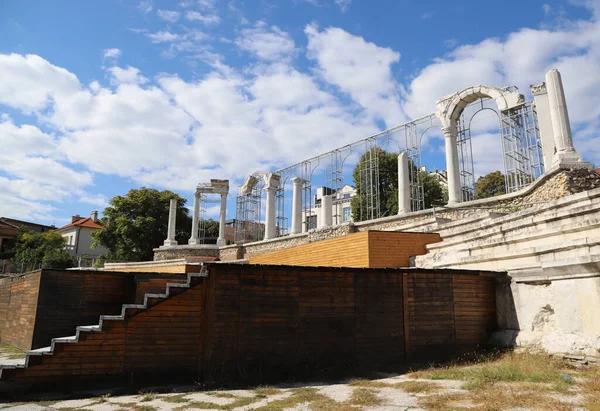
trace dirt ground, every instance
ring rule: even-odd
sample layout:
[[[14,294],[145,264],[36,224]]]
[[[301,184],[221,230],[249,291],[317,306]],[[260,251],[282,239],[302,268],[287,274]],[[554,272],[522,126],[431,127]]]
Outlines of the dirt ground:
[[[510,353],[486,355],[472,359],[402,374],[378,375],[368,379],[349,379],[332,383],[317,382],[237,389],[202,390],[200,386],[149,387],[135,394],[117,395],[108,391],[75,394],[70,397],[59,397],[55,394],[39,394],[35,397],[21,398],[7,402],[0,399],[0,410],[5,411],[73,411],[116,411],[227,410],[298,411],[319,410],[330,411],[353,410],[379,411],[398,410],[560,410],[600,410],[600,367],[572,362],[542,354]],[[0,346],[0,362],[16,358],[17,353]]]

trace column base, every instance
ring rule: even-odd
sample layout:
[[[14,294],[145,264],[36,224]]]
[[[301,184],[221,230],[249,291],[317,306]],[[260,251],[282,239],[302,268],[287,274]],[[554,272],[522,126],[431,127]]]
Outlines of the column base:
[[[166,246],[177,246],[178,244],[179,243],[175,240],[165,240],[163,245]]]
[[[196,238],[191,238],[188,240],[188,244],[191,245],[197,245],[201,244],[200,240]]]
[[[582,158],[581,154],[574,151],[572,152],[557,152],[554,157],[553,162],[553,166],[559,165],[564,166],[572,166],[575,168],[592,168],[590,163],[584,162]]]
[[[218,238],[216,244],[218,246],[226,246],[227,244],[226,240],[223,238]]]

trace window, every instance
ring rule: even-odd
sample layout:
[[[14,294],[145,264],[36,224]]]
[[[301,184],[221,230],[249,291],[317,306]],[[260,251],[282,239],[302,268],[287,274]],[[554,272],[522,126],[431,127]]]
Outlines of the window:
[[[351,207],[344,207],[343,210],[343,217],[342,221],[344,222],[352,220],[351,219]]]
[[[345,194],[343,194],[343,198],[346,199],[350,198],[351,196],[351,194],[347,193]]]
[[[310,215],[309,217],[308,215],[306,220],[307,226],[307,231],[312,229],[316,229],[317,227],[317,216],[315,215]]]

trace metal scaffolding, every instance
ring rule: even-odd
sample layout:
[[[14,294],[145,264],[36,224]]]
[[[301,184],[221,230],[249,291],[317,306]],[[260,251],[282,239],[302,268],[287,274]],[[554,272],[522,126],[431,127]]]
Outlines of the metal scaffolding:
[[[286,186],[294,176],[305,180],[302,190],[302,216],[303,232],[316,228],[316,215],[319,204],[315,204],[317,190],[323,186],[327,193],[339,193],[333,196],[333,225],[343,222],[342,200],[339,191],[352,180],[357,189],[358,210],[354,210],[354,220],[362,221],[383,217],[386,211],[381,205],[380,157],[383,150],[397,154],[406,150],[409,160],[409,171],[411,202],[411,211],[417,211],[425,208],[424,188],[421,180],[422,152],[422,140],[431,129],[441,133],[441,122],[434,113],[389,129],[276,171],[281,178],[276,194],[276,232],[279,237],[288,233],[290,204],[286,197]],[[543,173],[541,148],[535,106],[529,102],[518,108],[500,114],[492,98],[481,98],[468,105],[458,120],[458,147],[461,185],[463,201],[473,200],[475,196],[475,175],[472,151],[471,129],[473,117],[482,110],[493,110],[499,117],[499,130],[503,143],[503,153],[507,192],[518,190],[531,182]],[[250,193],[241,191],[237,199],[236,222],[236,242],[254,241],[262,238],[264,227],[261,220],[261,207],[262,185],[257,184]]]

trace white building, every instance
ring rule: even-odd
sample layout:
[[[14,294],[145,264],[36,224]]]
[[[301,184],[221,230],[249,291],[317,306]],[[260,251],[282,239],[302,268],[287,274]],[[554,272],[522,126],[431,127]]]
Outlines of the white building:
[[[350,221],[352,221],[351,200],[357,195],[357,191],[355,187],[348,185],[344,185],[340,190],[336,191],[327,187],[319,187],[314,197],[314,207],[307,211],[303,212],[302,223],[303,231],[314,229],[323,225],[321,209],[324,197],[331,197],[331,209],[332,224],[335,225]]]
[[[94,248],[90,248],[93,242],[92,233],[97,230],[103,228],[99,223],[97,211],[93,211],[89,218],[83,218],[78,215],[72,217],[72,222],[56,230],[63,237],[67,239],[67,243],[66,247],[70,255],[75,256],[78,261],[78,265],[82,265],[82,260],[87,259],[92,260],[106,252],[105,248],[101,246]]]

